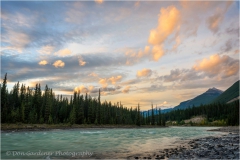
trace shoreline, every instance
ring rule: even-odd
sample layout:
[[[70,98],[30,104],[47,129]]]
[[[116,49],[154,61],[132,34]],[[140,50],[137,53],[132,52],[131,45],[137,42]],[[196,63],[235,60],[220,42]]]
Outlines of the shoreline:
[[[199,138],[189,140],[185,140],[178,142],[178,144],[174,147],[163,149],[159,149],[158,151],[149,153],[145,153],[133,155],[125,158],[130,159],[239,159],[239,126],[226,126],[228,127],[223,127],[216,129],[209,130],[207,131],[216,132],[222,132],[223,134],[212,136],[210,136]]]
[[[144,125],[140,126],[132,125],[79,125],[73,124],[75,125],[65,124],[56,125],[42,124],[19,124],[21,125],[13,124],[1,124],[1,132],[12,132],[37,131],[42,131],[61,130],[65,130],[84,129],[133,129],[152,128],[167,128],[170,126],[160,126]]]
[[[63,130],[82,129],[114,129],[119,128],[128,129],[132,129],[151,128],[159,128],[178,127],[220,127],[222,128],[212,130],[208,130],[211,131],[230,132],[232,127],[232,126],[171,126],[145,125],[138,126],[136,125],[104,125],[84,124],[80,124],[82,125],[76,124],[71,125],[69,124],[24,124],[20,123],[22,124],[1,124],[1,131],[4,132],[8,132],[15,131],[13,132],[26,131],[42,131],[59,130],[57,129]],[[236,128],[234,129],[237,130],[235,125],[234,127]],[[225,129],[220,129],[223,128]]]

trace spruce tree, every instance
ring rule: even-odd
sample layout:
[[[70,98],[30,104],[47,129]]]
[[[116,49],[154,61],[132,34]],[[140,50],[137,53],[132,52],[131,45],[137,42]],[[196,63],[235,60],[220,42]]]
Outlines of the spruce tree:
[[[141,125],[141,121],[140,112],[140,107],[138,103],[137,111],[136,115],[137,113],[136,118],[136,125],[139,126]]]
[[[155,125],[155,119],[154,115],[153,104],[152,105],[152,114],[151,119],[152,117],[151,121],[151,125]]]
[[[1,119],[2,121],[0,122],[4,123],[7,122],[7,116],[8,112],[7,103],[7,99],[8,95],[7,90],[7,74],[6,72],[1,88]]]

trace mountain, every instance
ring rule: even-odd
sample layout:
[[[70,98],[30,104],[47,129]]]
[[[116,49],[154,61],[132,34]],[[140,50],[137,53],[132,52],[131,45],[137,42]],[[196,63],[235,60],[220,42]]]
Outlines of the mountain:
[[[234,99],[238,100],[239,98],[239,80],[236,82],[225,91],[218,97],[213,100],[212,103],[226,103],[230,101],[234,101]]]
[[[212,101],[218,97],[224,92],[220,90],[213,87],[214,88],[209,88],[207,91],[200,95],[192,99],[182,102],[177,106],[173,108],[174,110],[181,109],[185,109],[189,107],[195,106],[196,107],[201,105],[202,103],[202,105],[211,103]]]
[[[181,102],[179,105],[174,107],[175,108],[170,108],[161,110],[161,113],[165,113],[169,112],[173,110],[181,109],[185,109],[189,107],[195,106],[196,107],[201,105],[202,104],[219,103],[229,103],[240,99],[239,92],[239,82],[240,82],[239,80],[236,82],[224,92],[214,87],[213,88],[209,88],[207,91],[200,95],[195,97],[195,98]],[[159,113],[155,110],[154,109],[154,114],[158,114]],[[147,113],[147,111],[143,111],[143,114],[146,115]],[[148,111],[150,111],[149,113],[151,116],[151,110]]]
[[[148,113],[147,112],[149,111],[149,116],[153,115],[152,114],[152,110],[150,109],[151,110],[146,111],[142,111],[142,114],[145,116],[147,116]],[[169,108],[165,109],[161,109],[161,113],[165,113],[169,112],[174,108]],[[158,113],[158,111],[159,107],[155,108],[157,107],[153,108],[154,112],[154,115],[157,115]]]
[[[213,87],[214,88],[209,88],[207,91],[200,95],[192,99],[181,102],[179,105],[174,107],[174,108],[163,109],[162,108],[161,113],[165,113],[169,112],[173,110],[181,109],[185,109],[189,107],[195,106],[196,107],[201,105],[201,104],[205,105],[203,104],[208,104],[210,103],[220,95],[224,92],[220,90]],[[143,113],[146,117],[147,114],[147,111],[143,111]],[[154,109],[154,114],[158,114],[158,111]],[[149,111],[149,115],[151,115],[151,108]]]

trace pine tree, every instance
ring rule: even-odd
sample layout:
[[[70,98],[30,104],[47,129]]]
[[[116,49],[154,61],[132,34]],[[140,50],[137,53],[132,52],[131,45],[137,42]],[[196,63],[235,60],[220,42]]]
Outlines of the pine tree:
[[[155,119],[154,115],[153,104],[152,105],[152,114],[151,119],[152,117],[151,121],[151,125],[155,125]]]
[[[50,105],[51,101],[50,103],[51,99],[48,86],[46,84],[45,91],[45,108],[44,119],[45,123],[48,123],[50,112]]]
[[[162,125],[161,118],[161,108],[160,107],[158,111],[158,115],[159,121],[158,119],[159,122],[157,123],[161,126]]]
[[[7,74],[6,72],[5,77],[2,84],[1,89],[1,119],[2,121],[0,122],[5,123],[7,120],[8,111],[7,104],[7,99],[8,95],[7,88]]]
[[[140,112],[140,107],[138,103],[137,111],[136,115],[137,113],[136,118],[136,125],[139,126],[141,125],[141,121]]]

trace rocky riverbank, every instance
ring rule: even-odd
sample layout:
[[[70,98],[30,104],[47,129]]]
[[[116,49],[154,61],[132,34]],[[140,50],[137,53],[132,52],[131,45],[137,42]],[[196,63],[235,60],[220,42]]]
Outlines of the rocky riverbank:
[[[210,137],[202,138],[190,141],[188,144],[190,145],[190,149],[189,149],[183,148],[185,147],[180,148],[180,152],[175,151],[171,153],[169,153],[169,159],[204,159],[239,159],[239,134],[235,133],[234,134],[230,133],[228,135],[224,135],[221,137]]]
[[[239,159],[239,127],[225,127],[214,130],[210,130],[213,131],[230,132],[219,136],[213,136],[191,140],[187,143],[183,145],[180,145],[174,148],[164,149],[152,154],[137,156],[129,157],[127,158],[142,159]]]

